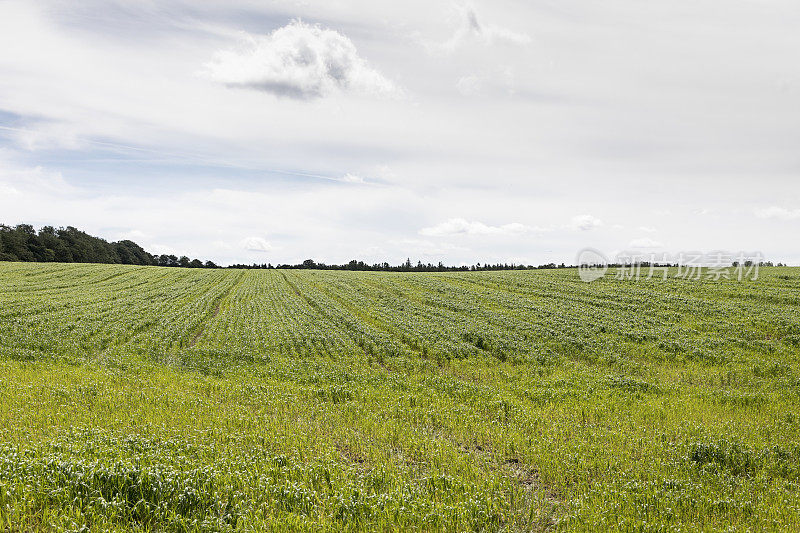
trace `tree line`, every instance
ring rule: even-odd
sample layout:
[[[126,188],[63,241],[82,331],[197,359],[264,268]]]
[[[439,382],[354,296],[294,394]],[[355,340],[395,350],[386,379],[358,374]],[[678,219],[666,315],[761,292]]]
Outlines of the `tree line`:
[[[111,242],[90,235],[72,226],[57,228],[45,225],[37,232],[33,226],[26,224],[11,226],[0,224],[0,261],[86,263],[123,264],[194,268],[222,268],[211,261],[203,261],[183,256],[150,254],[132,240]],[[571,265],[550,263],[535,266],[511,263],[491,263],[456,266],[418,262],[413,264],[410,259],[399,265],[391,265],[387,262],[369,264],[363,261],[352,260],[344,264],[325,264],[309,259],[297,264],[234,264],[225,268],[244,269],[295,269],[409,272],[441,272],[518,270],[575,268]],[[773,266],[772,261],[759,262],[759,266]],[[650,262],[636,262],[640,267],[650,267]],[[654,263],[654,266],[678,266],[670,263]],[[604,265],[612,267],[629,266],[621,264]],[[753,262],[747,261],[744,266],[751,266]],[[785,266],[782,262],[775,266]]]
[[[414,265],[409,258],[403,263],[399,265],[391,265],[387,262],[370,264],[361,261],[353,260],[344,264],[332,264],[318,263],[310,258],[298,264],[278,264],[274,265],[270,263],[249,265],[245,264],[230,265],[228,268],[247,269],[299,269],[324,270],[373,271],[409,272],[443,272],[476,271],[521,270],[566,268],[573,268],[563,263],[559,264],[551,263],[536,266],[511,263],[480,264],[455,266],[445,265],[441,262],[435,264],[418,262]]]
[[[219,268],[213,262],[172,255],[153,255],[131,240],[123,240],[116,242],[109,242],[101,238],[92,236],[72,226],[57,228],[50,226],[44,226],[37,232],[32,225],[22,224],[13,227],[0,224],[0,261],[47,262],[120,264],[199,268]]]
[[[131,239],[112,242],[88,234],[72,226],[62,227],[45,226],[37,231],[31,224],[20,224],[12,227],[0,223],[0,261],[84,263],[120,264],[196,268],[221,268],[212,261],[203,261],[183,256],[150,254]],[[441,262],[437,264],[417,262],[413,265],[410,259],[399,265],[391,265],[387,262],[370,264],[356,260],[343,264],[327,264],[308,259],[299,264],[234,264],[226,268],[245,269],[302,269],[368,271],[425,272],[516,270],[543,268],[567,268],[565,264],[551,263],[537,266],[508,263],[484,264],[479,263],[469,266],[448,266]]]

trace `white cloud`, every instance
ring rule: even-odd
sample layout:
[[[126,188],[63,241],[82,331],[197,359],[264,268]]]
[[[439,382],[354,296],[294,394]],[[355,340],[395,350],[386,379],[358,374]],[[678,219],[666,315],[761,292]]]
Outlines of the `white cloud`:
[[[641,226],[640,225],[639,230],[648,233],[653,233],[657,232],[657,228],[650,226]]]
[[[399,250],[412,256],[417,256],[419,255],[427,257],[444,256],[451,253],[468,251],[470,249],[448,243],[435,243],[427,240],[417,239],[400,239],[402,240],[391,241],[391,243],[397,246]]]
[[[303,99],[322,97],[340,91],[344,91],[382,97],[398,96],[401,92],[396,85],[370,66],[359,56],[355,46],[349,38],[336,31],[295,20],[265,36],[244,35],[238,48],[218,51],[212,60],[205,65],[207,77],[230,86],[260,90],[281,96]]]
[[[365,179],[358,175],[351,173],[346,173],[341,179],[342,182],[360,184],[366,183]]]
[[[788,209],[776,206],[772,206],[762,209],[756,209],[755,213],[757,217],[767,219],[794,220],[800,219],[800,209]]]
[[[22,194],[16,188],[0,183],[0,197],[9,197],[13,195],[17,195]]]
[[[603,221],[589,214],[584,214],[573,217],[570,226],[571,228],[576,229],[583,231],[588,231],[595,228],[602,226],[603,225]]]
[[[474,75],[470,75],[462,77],[457,81],[456,86],[457,90],[464,96],[473,96],[479,94],[482,90],[482,82],[480,78]]]
[[[635,249],[646,248],[660,248],[664,245],[660,242],[647,237],[644,238],[635,239],[629,242],[628,246]]]
[[[177,256],[184,255],[175,248],[171,246],[155,243],[147,245],[141,242],[136,243],[140,245],[145,245],[148,252],[157,255],[175,255]]]
[[[542,228],[529,226],[518,223],[511,223],[500,226],[492,226],[476,221],[471,221],[461,218],[453,218],[434,226],[421,229],[418,233],[427,236],[474,235],[520,235],[530,233],[546,231]]]
[[[0,193],[5,192],[9,194],[32,193],[57,195],[72,192],[74,192],[74,188],[66,182],[60,172],[48,170],[40,166],[30,167],[21,166],[11,159],[4,157],[4,153],[0,152]]]
[[[78,136],[77,130],[74,126],[61,123],[46,122],[28,126],[25,128],[1,128],[13,133],[12,136],[16,142],[25,149],[29,151],[48,149],[57,149],[61,148],[71,150],[78,150],[86,147],[86,143],[81,140]]]
[[[505,65],[501,67],[497,66],[482,69],[483,73],[479,74],[475,73],[460,77],[455,85],[456,90],[462,95],[468,97],[480,96],[493,97],[513,97],[518,95],[517,69],[509,65]]]
[[[121,233],[116,236],[114,240],[130,240],[135,242],[141,245],[143,242],[148,242],[151,237],[152,236],[140,230],[136,229],[132,229]]]
[[[241,245],[242,248],[248,251],[261,252],[267,252],[272,250],[273,248],[271,244],[263,238],[251,236],[246,238],[242,240]]]
[[[530,36],[496,25],[485,25],[479,22],[476,11],[468,7],[463,7],[460,14],[461,24],[449,40],[428,48],[436,48],[449,53],[472,41],[487,45],[504,44],[522,46],[529,44],[531,40]]]

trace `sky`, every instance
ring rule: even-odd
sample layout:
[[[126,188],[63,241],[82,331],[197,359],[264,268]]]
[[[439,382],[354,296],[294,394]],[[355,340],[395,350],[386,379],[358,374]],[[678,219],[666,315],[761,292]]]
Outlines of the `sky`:
[[[152,253],[186,255],[225,264],[298,262],[308,258],[330,263],[418,261],[449,264],[574,262],[579,250],[589,246],[610,255],[623,251],[676,254],[686,251],[760,252],[768,259],[800,265],[800,31],[800,5],[794,0],[606,0],[426,1],[84,0],[0,1],[0,224],[72,225],[109,240],[132,239]]]

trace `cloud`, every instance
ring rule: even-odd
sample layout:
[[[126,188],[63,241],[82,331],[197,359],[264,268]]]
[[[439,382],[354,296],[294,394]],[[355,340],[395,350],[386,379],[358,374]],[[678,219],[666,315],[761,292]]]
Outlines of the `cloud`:
[[[639,230],[648,233],[653,233],[657,232],[657,228],[650,226],[641,226],[640,225]]]
[[[464,97],[485,96],[504,97],[517,95],[516,69],[508,65],[502,67],[491,69],[483,74],[470,74],[459,78],[455,85],[456,89]]]
[[[415,256],[419,255],[427,257],[443,256],[458,251],[468,251],[470,249],[448,243],[435,243],[430,241],[418,239],[403,239],[390,242],[395,245],[403,252]]]
[[[760,218],[768,219],[793,220],[800,219],[800,209],[788,209],[776,206],[771,206],[769,207],[755,210],[755,215]]]
[[[272,245],[264,239],[259,237],[252,237],[247,237],[241,241],[241,246],[242,248],[249,251],[262,252],[267,252],[273,249]]]
[[[476,221],[471,221],[461,218],[453,218],[434,226],[421,229],[419,233],[426,236],[474,235],[520,235],[530,233],[546,231],[542,228],[529,226],[518,223],[511,223],[500,226],[492,226]]]
[[[347,183],[362,184],[366,182],[364,178],[358,175],[350,173],[346,173],[341,179],[341,181]]]
[[[661,242],[652,239],[648,237],[635,239],[629,242],[628,246],[631,248],[660,248],[664,246]]]
[[[13,195],[17,195],[22,194],[16,188],[0,183],[0,197],[9,197]]]
[[[116,240],[130,240],[141,244],[150,240],[151,237],[152,236],[142,231],[137,229],[132,229],[121,233],[116,236]]]
[[[463,76],[457,81],[456,86],[457,90],[464,96],[473,96],[479,94],[482,90],[483,84],[481,79],[475,75]]]
[[[589,214],[574,216],[569,227],[573,229],[577,229],[583,231],[588,231],[603,225],[603,221]]]
[[[461,11],[461,24],[450,39],[442,43],[436,44],[428,48],[436,48],[449,53],[454,51],[471,41],[480,43],[488,46],[498,44],[503,44],[521,46],[531,43],[531,38],[526,34],[516,32],[507,28],[494,25],[485,25],[480,22],[475,10],[465,6]]]
[[[218,51],[210,62],[205,64],[205,75],[218,82],[234,87],[242,87],[298,99],[309,99],[327,96],[336,92],[347,92],[380,97],[397,97],[401,92],[396,85],[370,66],[359,55],[353,42],[343,34],[317,25],[311,25],[296,20],[264,36],[244,35],[238,48]]]
[[[40,166],[32,167],[20,166],[0,152],[0,193],[15,194],[31,193],[57,195],[75,192],[74,188],[65,180],[60,172],[48,170]]]
[[[23,128],[17,128],[3,127],[2,129],[10,132],[10,136],[21,146],[28,151],[51,149],[60,149],[77,150],[86,148],[86,143],[80,140],[76,129],[74,126],[61,123],[39,123]]]

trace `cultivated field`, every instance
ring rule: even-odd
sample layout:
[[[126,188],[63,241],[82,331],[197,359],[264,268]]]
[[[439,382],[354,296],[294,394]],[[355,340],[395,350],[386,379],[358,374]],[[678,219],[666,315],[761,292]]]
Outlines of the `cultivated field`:
[[[0,522],[13,531],[48,529],[135,530],[446,530],[451,531],[606,530],[800,530],[800,269],[764,268],[758,281],[661,280],[580,282],[575,270],[424,274],[305,271],[245,271],[87,265],[0,263]]]

